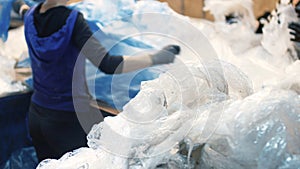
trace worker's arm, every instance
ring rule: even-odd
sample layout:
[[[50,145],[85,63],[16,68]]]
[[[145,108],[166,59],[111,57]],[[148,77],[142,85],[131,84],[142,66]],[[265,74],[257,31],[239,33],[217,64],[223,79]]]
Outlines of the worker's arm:
[[[180,52],[180,47],[176,45],[170,45],[168,46],[167,46],[155,53],[151,54],[146,54],[146,55],[131,57],[133,56],[123,56],[124,62],[123,60],[122,73],[123,73],[132,71],[145,68],[150,66],[155,65],[166,64],[171,63],[174,61],[175,55],[179,54]]]
[[[172,63],[174,61],[175,55],[179,54],[180,50],[180,47],[176,45],[171,45],[167,46],[160,50],[154,53],[137,56],[111,56],[99,42],[92,36],[86,43],[84,47],[83,47],[81,51],[84,56],[88,58],[92,63],[105,73],[110,74],[125,73],[141,69],[146,68],[150,66],[164,64]]]
[[[107,51],[93,35],[88,25],[80,13],[75,24],[73,35],[72,37],[75,44],[81,50],[82,54],[86,57],[96,66],[105,73],[109,74],[122,73],[129,72],[148,67],[154,65],[172,63],[174,60],[176,54],[179,54],[180,50],[180,47],[175,45],[170,45],[155,53],[151,54],[147,54],[140,56],[111,56]]]

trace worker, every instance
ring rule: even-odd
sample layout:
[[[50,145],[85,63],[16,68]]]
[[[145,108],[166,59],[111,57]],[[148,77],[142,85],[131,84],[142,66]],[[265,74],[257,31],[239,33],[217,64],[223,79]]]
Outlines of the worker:
[[[92,99],[89,93],[85,80],[85,75],[84,68],[85,62],[80,56],[88,59],[103,72],[109,74],[123,73],[133,71],[155,65],[172,63],[175,57],[180,51],[180,47],[176,45],[168,45],[154,53],[134,57],[126,56],[111,56],[94,36],[83,16],[80,12],[67,8],[66,5],[68,0],[46,0],[30,8],[26,13],[24,18],[25,36],[29,51],[33,76],[33,83],[34,91],[31,99],[31,103],[29,113],[29,129],[39,162],[40,161],[47,158],[60,158],[64,153],[78,148],[87,146],[86,132],[79,121],[76,107],[75,98],[86,100]],[[95,111],[93,108],[83,101],[79,101],[88,108],[82,110],[89,115],[89,111]],[[19,8],[20,14],[23,14],[27,7]],[[92,123],[100,122],[96,120]]]

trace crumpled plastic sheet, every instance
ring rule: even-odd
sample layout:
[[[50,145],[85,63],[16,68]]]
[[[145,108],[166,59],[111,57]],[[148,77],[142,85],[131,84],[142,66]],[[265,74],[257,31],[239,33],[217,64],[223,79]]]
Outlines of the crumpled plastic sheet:
[[[266,168],[270,169],[274,168],[298,168],[300,163],[300,136],[300,117],[300,98],[298,94],[292,91],[288,91],[273,89],[265,89],[248,97],[241,101],[234,102],[227,106],[223,112],[223,117],[214,133],[205,144],[202,150],[200,160],[200,168],[221,168],[232,169],[253,168],[262,169]]]
[[[10,157],[2,167],[0,166],[3,169],[31,169],[36,168],[37,164],[38,166],[38,161],[34,147],[24,147],[12,153],[12,154]]]
[[[16,74],[14,69],[16,62],[16,61],[22,54],[22,53],[27,51],[27,47],[25,43],[25,38],[21,38],[23,37],[23,30],[25,30],[21,27],[10,31],[10,35],[5,43],[0,43],[0,60],[1,58],[0,67],[0,95],[3,94],[7,94],[9,93],[22,91],[26,89],[26,85],[25,87],[21,82],[16,80]],[[19,43],[19,46],[14,44]]]
[[[198,108],[212,102],[218,102],[228,98],[225,93],[228,92],[227,84],[218,68],[214,67],[212,63],[212,67],[204,67],[211,70],[207,72],[198,66],[175,65],[168,72],[163,74],[157,79],[151,81],[143,82],[141,92],[124,107],[124,111],[118,116],[111,118],[105,118],[104,122],[94,126],[88,137],[88,144],[90,148],[94,150],[95,156],[106,154],[105,158],[106,166],[121,168],[154,168],[160,166],[170,166],[175,162],[179,168],[189,168],[192,164],[191,162],[182,160],[187,159],[175,153],[179,150],[177,150],[176,145],[187,136],[189,131],[193,128],[193,121],[202,113],[197,110]],[[65,166],[69,162],[62,157],[59,161],[55,160],[45,161],[39,165],[42,167],[48,168]],[[93,165],[93,160],[88,163]],[[69,165],[73,165],[71,159]],[[243,80],[238,77],[237,80]],[[97,165],[103,167],[98,163]]]
[[[75,157],[66,155],[59,160],[46,160],[40,164],[39,168],[55,168],[64,166],[79,166],[72,158],[80,158],[86,151],[90,151],[89,156],[92,160],[85,159],[84,165],[113,168],[154,168],[170,166],[172,162],[178,163],[179,168],[238,168],[281,168],[294,166],[299,164],[300,143],[299,139],[300,125],[300,98],[297,92],[273,88],[267,88],[248,96],[241,95],[239,100],[228,95],[228,83],[224,81],[222,73],[213,65],[210,72],[213,79],[198,66],[179,67],[177,65],[164,74],[160,74],[159,78],[151,81],[143,82],[141,91],[124,107],[124,111],[118,116],[105,118],[103,122],[94,126],[88,136],[88,144],[90,148],[85,150],[76,150]],[[178,144],[183,140],[188,144],[191,152],[200,145],[204,145],[200,150],[201,156],[191,157],[187,161],[172,157],[177,156],[184,157],[179,152]],[[247,78],[236,74],[230,74],[226,76],[237,76],[230,83],[247,83]],[[224,69],[234,70],[234,65],[228,64]],[[95,162],[97,158],[104,160],[105,164],[101,162]],[[247,93],[247,89],[243,93]]]
[[[281,88],[287,90],[292,90],[300,94],[300,79],[298,78],[300,75],[300,60],[298,60],[286,68],[285,73],[289,76],[285,76],[283,77],[278,79],[276,87]]]
[[[288,28],[288,24],[292,22],[299,22],[299,19],[292,4],[286,4],[282,3],[277,5],[277,11],[275,14],[273,11],[272,17],[269,23],[264,26],[263,29],[262,46],[270,53],[274,56],[286,56],[287,50],[289,48],[293,53],[293,49],[290,49],[293,42],[289,40],[291,39],[290,31]],[[274,41],[276,41],[279,43],[274,43]],[[294,56],[295,59],[298,56]],[[293,54],[296,55],[298,54]]]
[[[0,38],[4,43],[7,39],[9,26],[10,24],[10,15],[12,7],[12,4],[14,0],[1,0],[0,3]]]
[[[242,21],[232,24],[228,24],[224,21],[212,22],[206,22],[200,26],[201,29],[208,38],[221,59],[229,62],[235,65],[251,79],[254,91],[258,91],[267,86],[272,85],[277,83],[278,79],[286,77],[286,68],[295,61],[297,57],[297,53],[294,48],[294,45],[290,41],[291,36],[288,32],[287,24],[286,23],[297,19],[295,11],[292,8],[290,4],[285,3],[281,3],[278,7],[280,10],[272,12],[273,17],[270,23],[265,23],[263,35],[258,35]],[[234,2],[238,3],[238,4],[243,2],[243,0],[227,0],[228,3],[234,6]],[[209,9],[217,10],[223,6],[216,6],[210,5]],[[217,0],[206,0],[213,4],[221,2]],[[226,6],[219,14],[226,14]],[[231,12],[236,8],[230,8]],[[246,18],[239,18],[242,20]]]
[[[15,78],[14,67],[15,61],[8,58],[2,55],[0,50],[0,56],[1,60],[0,65],[1,69],[0,74],[0,95],[7,94],[9,93],[22,91],[26,89],[26,88],[20,81],[16,81]]]

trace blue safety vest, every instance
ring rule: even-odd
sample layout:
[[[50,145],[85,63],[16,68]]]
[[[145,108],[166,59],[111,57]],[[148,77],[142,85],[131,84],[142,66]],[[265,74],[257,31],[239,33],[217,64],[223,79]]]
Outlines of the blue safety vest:
[[[77,18],[78,12],[75,10],[72,11],[66,21],[66,23],[61,29],[47,37],[39,37],[35,26],[33,13],[37,6],[33,6],[27,13],[25,17],[25,36],[29,51],[33,77],[33,84],[34,92],[31,100],[36,104],[46,108],[65,111],[74,111],[74,98],[85,101],[90,98],[85,78],[85,57],[78,57],[80,52],[74,45],[71,40],[73,29]],[[76,70],[74,68],[76,63]],[[74,73],[77,75],[73,77]]]

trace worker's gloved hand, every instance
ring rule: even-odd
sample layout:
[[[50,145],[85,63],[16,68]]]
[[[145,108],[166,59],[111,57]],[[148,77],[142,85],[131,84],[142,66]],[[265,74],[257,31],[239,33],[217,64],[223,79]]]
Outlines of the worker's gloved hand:
[[[290,32],[290,34],[294,36],[291,40],[296,42],[300,42],[300,24],[298,23],[293,22],[289,24],[288,28],[294,31]]]
[[[151,55],[152,63],[153,65],[164,64],[172,63],[174,60],[176,55],[180,53],[180,46],[176,45],[168,45],[156,53]]]

